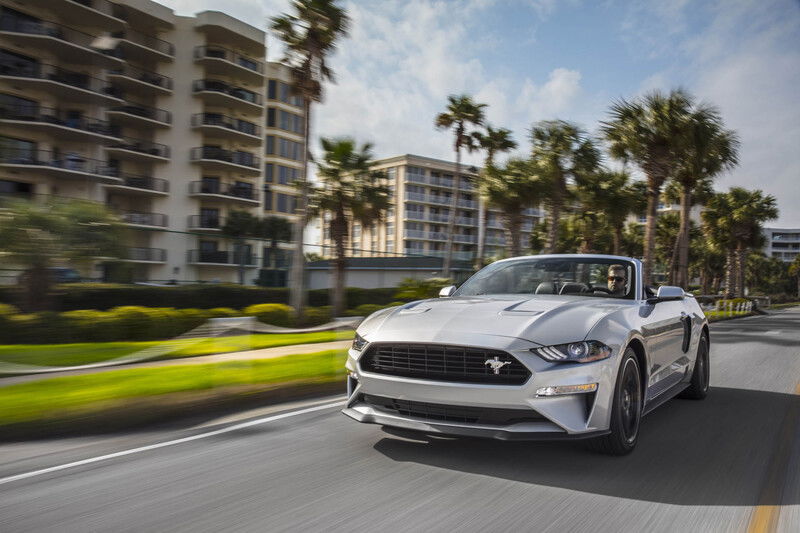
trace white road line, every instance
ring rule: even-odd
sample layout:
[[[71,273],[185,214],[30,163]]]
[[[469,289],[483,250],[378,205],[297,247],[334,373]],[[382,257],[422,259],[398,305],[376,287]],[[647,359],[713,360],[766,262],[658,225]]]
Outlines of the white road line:
[[[295,416],[344,405],[344,401],[335,402],[278,415],[257,419],[216,430],[192,436],[131,449],[56,466],[7,477],[0,479],[0,485],[49,473],[115,458],[174,445],[180,444],[245,428]]]

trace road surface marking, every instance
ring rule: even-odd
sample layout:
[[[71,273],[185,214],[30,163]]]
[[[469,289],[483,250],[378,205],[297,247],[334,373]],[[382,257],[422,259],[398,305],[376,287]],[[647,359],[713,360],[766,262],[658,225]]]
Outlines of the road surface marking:
[[[777,531],[778,521],[780,515],[782,494],[786,483],[786,475],[791,452],[798,427],[798,419],[800,419],[800,402],[793,400],[786,413],[778,437],[778,444],[769,464],[766,480],[759,494],[759,501],[766,503],[755,507],[747,529],[748,533],[772,533]],[[800,382],[795,388],[794,395],[800,395]]]
[[[296,411],[253,420],[224,428],[200,434],[164,442],[131,449],[60,465],[7,477],[0,479],[0,485],[45,474],[133,454],[188,442],[274,421],[321,410],[344,405],[343,400]]]

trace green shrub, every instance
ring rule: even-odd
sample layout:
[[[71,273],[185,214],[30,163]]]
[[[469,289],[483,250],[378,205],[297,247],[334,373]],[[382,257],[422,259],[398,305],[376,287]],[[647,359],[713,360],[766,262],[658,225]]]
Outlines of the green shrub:
[[[304,320],[304,326],[315,326],[325,324],[332,320],[332,310],[331,306],[321,306],[319,307],[308,307],[305,309]]]
[[[444,278],[432,278],[421,280],[411,278],[407,278],[397,287],[395,298],[407,301],[435,298],[439,296],[439,291],[443,288],[452,284],[451,280]]]
[[[231,308],[222,307],[210,309],[207,313],[209,318],[224,318],[237,317],[242,316],[242,312]]]
[[[287,305],[279,304],[259,304],[257,305],[252,305],[244,309],[244,316],[255,316],[260,321],[267,324],[278,326],[287,327],[291,325],[293,309]]]

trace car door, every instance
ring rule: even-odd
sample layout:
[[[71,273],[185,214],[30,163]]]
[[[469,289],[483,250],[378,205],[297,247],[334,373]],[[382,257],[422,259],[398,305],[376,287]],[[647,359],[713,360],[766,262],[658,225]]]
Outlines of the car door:
[[[645,399],[649,400],[656,397],[680,381],[684,374],[688,360],[683,350],[684,340],[687,330],[687,325],[691,325],[690,318],[685,311],[685,305],[681,300],[675,301],[664,301],[653,304],[644,303],[640,314],[643,318],[642,327],[642,333],[650,359],[650,368],[647,395]]]

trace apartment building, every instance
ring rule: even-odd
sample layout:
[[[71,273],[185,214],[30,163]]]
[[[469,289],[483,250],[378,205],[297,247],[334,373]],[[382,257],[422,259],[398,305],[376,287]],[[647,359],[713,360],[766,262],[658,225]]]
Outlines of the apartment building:
[[[763,231],[766,243],[763,251],[766,256],[780,259],[785,262],[793,262],[800,252],[800,228],[793,228],[789,229],[783,228],[764,228]]]
[[[374,168],[385,172],[388,178],[391,195],[391,206],[384,222],[370,229],[364,229],[354,222],[351,228],[351,245],[353,256],[418,255],[443,257],[445,253],[449,218],[453,195],[457,194],[456,228],[453,247],[454,261],[471,262],[477,253],[480,198],[474,185],[479,169],[463,165],[459,190],[455,190],[455,163],[416,155],[407,154],[376,161]],[[491,209],[489,214],[485,256],[500,256],[504,254],[505,238],[500,212]],[[543,215],[539,209],[527,209],[522,227],[523,243],[527,243],[534,225]],[[327,255],[332,251],[326,220],[322,220],[322,243]]]
[[[255,215],[280,214],[291,217],[288,183],[296,174],[302,142],[302,105],[286,95],[288,74],[282,66],[266,63],[265,32],[219,12],[207,11],[192,17],[177,16],[169,8],[149,0],[0,0],[0,196],[45,197],[50,195],[99,201],[118,213],[129,229],[129,262],[134,280],[236,281],[239,263],[246,265],[246,280],[252,280],[263,263],[263,246],[257,241],[232,242],[220,236],[228,214],[234,210],[245,210]],[[288,151],[278,138],[293,142]],[[100,277],[102,272],[89,272],[90,277]]]

